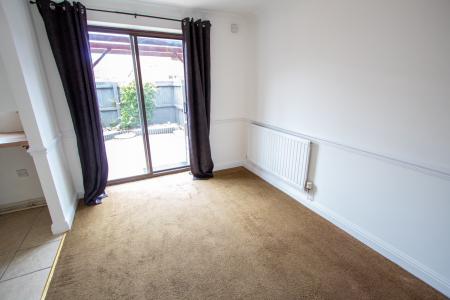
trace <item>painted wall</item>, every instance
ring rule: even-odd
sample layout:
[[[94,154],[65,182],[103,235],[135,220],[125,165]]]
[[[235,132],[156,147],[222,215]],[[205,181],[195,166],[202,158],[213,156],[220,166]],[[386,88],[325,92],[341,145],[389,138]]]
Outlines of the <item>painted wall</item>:
[[[0,132],[11,132],[20,131],[23,129],[21,125],[20,119],[17,111],[17,107],[12,93],[11,88],[3,61],[0,56]]]
[[[260,23],[258,104],[255,108],[255,117],[288,129],[313,135],[409,161],[450,172],[450,141],[448,137],[450,102],[450,87],[448,83],[450,76],[450,37],[448,30],[450,23],[450,2],[442,0],[359,1],[347,0],[343,2],[314,1],[286,1],[286,5],[275,5],[262,14]]]
[[[66,159],[62,150],[59,137],[60,135],[48,87],[48,82],[43,69],[39,48],[27,1],[1,1],[0,6],[0,38],[2,42],[0,49],[0,55],[3,61],[13,97],[20,115],[21,121],[30,145],[29,151],[32,155],[52,220],[52,229],[55,234],[70,230],[77,202],[69,173],[67,171]]]
[[[222,13],[206,12],[204,18],[211,20],[212,24],[211,33],[211,72],[212,96],[211,116],[212,122],[210,135],[213,158],[216,170],[236,166],[246,159],[246,119],[248,115],[248,104],[254,92],[254,79],[251,61],[253,61],[253,25],[252,20],[244,17]],[[238,33],[231,33],[230,27],[233,23],[238,25],[239,29]]]
[[[310,178],[315,183],[316,189],[311,207],[431,284],[450,295],[450,174],[450,57],[450,2],[445,0],[356,1],[295,0],[267,6],[258,14],[257,69],[257,95],[250,110],[251,119],[308,136],[314,140]]]
[[[3,111],[0,110],[0,132],[14,132],[23,131],[23,128],[21,123],[19,114],[16,107],[16,109],[15,110]]]
[[[247,82],[251,79],[251,68],[247,62],[252,54],[250,50],[253,45],[251,38],[250,24],[245,17],[225,13],[195,10],[175,7],[147,4],[137,1],[127,1],[126,5],[116,1],[101,0],[97,1],[88,0],[83,2],[86,7],[134,12],[181,19],[187,16],[192,17],[199,17],[209,19],[213,24],[211,33],[212,61],[212,119],[211,138],[213,157],[217,169],[235,165],[245,160],[246,146],[245,123],[242,118],[247,116],[248,106],[248,100],[255,87]],[[83,194],[82,178],[74,131],[62,86],[50,48],[42,21],[37,9],[33,6],[32,13],[41,51],[45,69],[49,82],[58,124],[61,130],[64,150],[74,185],[79,195]],[[180,32],[180,24],[176,22],[142,18],[88,11],[88,20],[89,24],[122,27],[132,26],[143,29],[176,32]],[[236,34],[231,33],[230,28],[231,23],[239,24],[241,30]]]
[[[16,111],[17,109],[11,91],[5,71],[5,67],[2,60],[0,58],[0,112],[5,112]]]
[[[29,200],[43,199],[43,194],[33,161],[30,155],[22,147],[15,147],[13,148],[1,148],[0,151],[0,208],[14,205]],[[10,132],[23,130],[17,111],[17,107],[11,89],[3,60],[0,58],[0,132]],[[29,176],[19,178],[15,172],[21,169],[27,169]]]
[[[23,149],[19,147],[15,147],[11,148],[0,148],[0,192],[0,208],[13,206],[14,204],[18,204],[24,201],[31,201],[41,199],[43,199],[43,193],[32,157]],[[29,176],[21,178],[16,175],[16,170],[27,169]]]

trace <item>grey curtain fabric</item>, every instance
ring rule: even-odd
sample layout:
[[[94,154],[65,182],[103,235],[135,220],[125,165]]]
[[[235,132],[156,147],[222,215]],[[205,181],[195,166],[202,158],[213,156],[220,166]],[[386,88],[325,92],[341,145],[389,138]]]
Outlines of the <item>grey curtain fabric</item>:
[[[57,3],[47,0],[37,0],[37,5],[45,25],[48,37],[61,79],[71,114],[77,138],[78,150],[81,163],[85,193],[84,202],[88,205],[93,205],[101,203],[101,199],[105,196],[104,192],[108,175],[108,166],[97,100],[89,46],[86,13],[85,7],[77,1],[71,4],[67,1]]]
[[[211,23],[208,21],[196,20],[187,18],[182,21],[182,28],[184,44],[185,77],[186,89],[190,156],[191,171],[194,177],[200,179],[205,179],[213,177],[213,171],[214,165],[211,156],[210,139],[209,141],[210,127],[211,93],[210,72],[210,33]]]

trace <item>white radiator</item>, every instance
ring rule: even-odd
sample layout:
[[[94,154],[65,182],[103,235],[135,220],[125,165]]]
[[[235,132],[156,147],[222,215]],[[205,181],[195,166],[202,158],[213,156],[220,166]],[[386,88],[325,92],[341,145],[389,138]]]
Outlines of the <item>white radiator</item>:
[[[286,181],[300,189],[304,189],[307,180],[311,142],[296,136],[284,133],[279,131],[254,124],[250,124],[249,135],[249,140],[247,159],[260,168],[282,178]]]

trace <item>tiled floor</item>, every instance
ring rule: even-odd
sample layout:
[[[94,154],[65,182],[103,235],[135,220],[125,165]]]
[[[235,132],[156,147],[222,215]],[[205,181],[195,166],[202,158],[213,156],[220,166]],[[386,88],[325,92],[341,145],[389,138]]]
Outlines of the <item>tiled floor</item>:
[[[12,299],[16,300],[25,299],[29,300],[36,299],[40,299],[60,243],[62,236],[54,236],[51,232],[51,221],[47,207],[41,207],[23,211],[0,215],[0,298],[3,300]]]

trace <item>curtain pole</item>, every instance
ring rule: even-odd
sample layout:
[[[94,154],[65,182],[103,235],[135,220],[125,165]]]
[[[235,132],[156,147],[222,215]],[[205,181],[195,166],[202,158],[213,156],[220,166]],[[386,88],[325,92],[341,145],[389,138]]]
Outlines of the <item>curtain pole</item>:
[[[152,18],[157,19],[171,21],[178,22],[182,22],[182,20],[178,19],[162,17],[156,16],[148,15],[133,13],[119,11],[107,10],[100,9],[86,8],[86,10],[91,11],[101,12],[118,14],[127,15],[135,17],[135,18],[140,17]],[[29,1],[30,4],[36,4],[36,2],[34,1]]]

